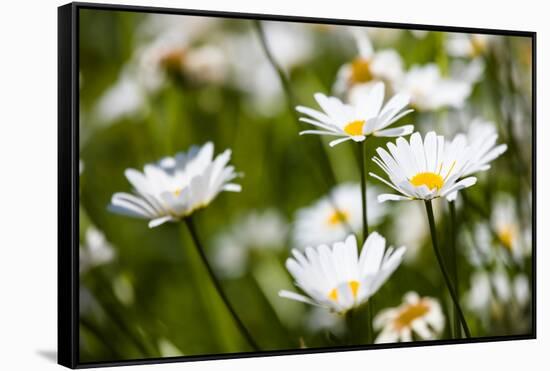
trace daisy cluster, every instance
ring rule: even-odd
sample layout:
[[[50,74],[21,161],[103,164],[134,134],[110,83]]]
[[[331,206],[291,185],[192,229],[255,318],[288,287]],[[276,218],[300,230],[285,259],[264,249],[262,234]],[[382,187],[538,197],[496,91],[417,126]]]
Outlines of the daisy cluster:
[[[502,119],[476,102],[492,58],[502,49],[501,38],[493,36],[272,22],[260,22],[232,28],[220,18],[168,15],[143,17],[135,36],[136,46],[122,65],[117,78],[82,115],[82,121],[106,136],[137,123],[132,130],[148,130],[153,144],[138,157],[122,156],[116,162],[116,188],[107,186],[106,217],[92,209],[95,226],[82,231],[79,268],[84,279],[124,264],[127,251],[115,247],[131,233],[160,248],[152,252],[170,263],[166,267],[181,264],[181,247],[185,248],[186,290],[201,307],[211,329],[224,328],[222,309],[209,307],[223,302],[239,330],[251,345],[263,316],[292,335],[309,329],[311,337],[299,337],[300,346],[322,343],[320,336],[342,345],[358,334],[369,334],[360,342],[390,343],[464,336],[451,326],[462,304],[475,335],[489,333],[492,325],[523,316],[529,310],[531,292],[528,260],[531,256],[530,224],[521,212],[521,163],[510,163],[510,174],[496,177],[492,167],[509,160],[526,158],[525,149],[515,141],[517,126],[511,117],[507,128]],[[139,301],[138,274],[116,273],[110,289],[117,304],[128,307]],[[450,303],[433,256],[425,258],[430,240],[435,252],[438,239],[447,268],[460,265],[452,274],[458,303]],[[99,171],[92,158],[85,156],[79,167],[84,201],[91,199],[86,186]],[[430,42],[439,52],[437,58],[411,57],[402,42]],[[181,355],[185,351],[163,331],[156,344],[161,356]],[[100,307],[90,291],[85,293],[83,308]],[[326,57],[332,67],[316,75],[317,62]],[[90,83],[88,75],[81,77],[81,88]],[[84,144],[94,135],[83,130]],[[351,319],[370,313],[363,323]],[[315,153],[308,144],[319,143]],[[511,110],[504,98],[500,104]],[[188,253],[194,245],[199,253]],[[122,217],[139,219],[132,223]]]

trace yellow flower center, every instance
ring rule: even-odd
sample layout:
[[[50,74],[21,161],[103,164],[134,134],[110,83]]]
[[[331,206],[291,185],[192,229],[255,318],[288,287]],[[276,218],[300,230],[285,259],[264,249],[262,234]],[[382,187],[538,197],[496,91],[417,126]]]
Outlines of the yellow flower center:
[[[354,59],[351,63],[351,74],[349,79],[351,84],[364,83],[371,81],[373,77],[370,66],[370,61],[365,58],[358,57]]]
[[[354,299],[356,299],[359,291],[360,284],[358,281],[352,280],[347,282],[351,291]],[[337,301],[339,296],[337,288],[333,288],[328,295],[328,298],[333,301]]]
[[[400,330],[407,327],[410,327],[413,321],[418,318],[424,316],[430,309],[428,304],[421,300],[417,303],[408,305],[404,308],[401,311],[398,315],[394,320],[393,324],[396,330]]]
[[[177,198],[180,194],[181,194],[182,190],[181,188],[178,188],[174,190],[173,193]]]
[[[349,281],[348,284],[352,292],[354,299],[357,298],[359,288],[360,284],[358,281],[352,280],[353,281]]]
[[[516,228],[512,225],[506,225],[498,229],[497,234],[498,238],[503,245],[510,250],[512,250],[513,246],[513,242],[516,236]]]
[[[169,51],[162,55],[160,59],[160,65],[168,71],[176,73],[176,72],[180,72],[182,67],[182,63],[184,59],[185,53],[185,48],[176,48]]]
[[[344,131],[348,134],[352,136],[364,135],[363,134],[363,127],[366,121],[362,120],[356,120],[351,122],[350,122],[344,127]]]
[[[417,174],[410,179],[410,183],[416,187],[424,185],[428,187],[431,191],[432,189],[437,188],[438,190],[442,188],[444,181],[443,177],[441,175],[431,172],[423,172]]]
[[[349,212],[342,210],[334,210],[330,215],[327,220],[327,224],[330,226],[334,226],[333,227],[346,222],[349,220]]]

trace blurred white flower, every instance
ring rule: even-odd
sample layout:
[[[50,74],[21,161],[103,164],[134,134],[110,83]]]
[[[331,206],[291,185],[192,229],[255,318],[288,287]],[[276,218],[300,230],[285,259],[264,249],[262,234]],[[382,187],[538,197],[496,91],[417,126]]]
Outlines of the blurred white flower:
[[[249,96],[247,102],[251,103],[251,108],[260,114],[269,117],[275,115],[285,107],[283,91],[279,76],[265,54],[257,34],[251,30],[251,32],[235,35],[229,35],[221,41],[222,47],[227,55],[231,70],[231,83]],[[283,69],[284,73],[288,74],[295,68],[312,59],[315,53],[312,30],[308,25],[270,21],[261,21],[267,46],[279,67]]]
[[[201,146],[192,146],[188,152],[180,152],[174,157],[165,157],[155,164],[146,164],[143,173],[133,169],[127,169],[124,174],[134,188],[135,195],[126,193],[117,193],[113,195],[109,209],[116,213],[139,218],[150,219],[149,227],[152,228],[169,221],[177,221],[191,214],[196,210],[207,206],[222,191],[240,192],[241,186],[230,182],[238,176],[233,166],[227,166],[231,155],[231,150],[227,150],[213,159],[214,149],[213,143],[209,142]]]
[[[135,78],[128,71],[122,71],[116,82],[105,91],[99,99],[95,109],[99,119],[103,122],[112,122],[122,118],[131,117],[138,113],[139,111],[147,108],[145,104],[146,100],[145,92],[143,88]]]
[[[217,236],[214,241],[215,246],[214,251],[213,260],[217,268],[224,276],[233,278],[240,276],[245,272],[247,268],[250,251],[254,249],[279,249],[283,247],[287,238],[288,227],[282,215],[276,209],[268,209],[266,210],[254,210],[240,217],[225,231]]]
[[[429,31],[425,30],[410,30],[410,33],[417,39],[422,39],[426,38],[426,37],[429,33]]]
[[[123,274],[118,274],[114,279],[112,283],[113,292],[119,301],[125,305],[129,306],[134,303],[134,288],[130,279],[127,275]]]
[[[498,135],[494,123],[480,119],[476,119],[470,124],[467,136],[467,141],[471,154],[469,158],[469,161],[464,171],[464,175],[470,175],[480,171],[487,171],[490,167],[490,162],[497,158],[507,150],[507,144],[496,145]]]
[[[489,48],[491,43],[495,40],[492,35],[453,33],[447,34],[446,46],[447,51],[450,56],[460,58],[451,61],[451,75],[454,79],[472,83],[478,82],[482,78],[485,67],[485,61],[483,57]]]
[[[196,47],[191,49],[187,52],[183,66],[183,69],[186,74],[192,81],[219,84],[223,83],[226,79],[228,71],[226,56],[219,47],[212,45],[204,45],[206,46]]]
[[[290,299],[325,308],[337,313],[343,313],[364,303],[380,288],[400,264],[406,248],[402,247],[395,249],[391,247],[386,249],[386,240],[376,232],[372,232],[367,239],[359,257],[356,239],[354,235],[349,235],[344,242],[336,242],[331,247],[324,245],[306,248],[304,253],[292,249],[293,257],[287,259],[286,266],[295,280],[295,284],[308,296],[284,290],[279,292],[279,296]]]
[[[395,308],[391,308],[385,309],[379,312],[374,319],[373,326],[375,330],[382,330],[375,340],[375,343],[382,343],[405,342],[413,340],[413,332],[420,340],[432,340],[437,338],[443,331],[445,324],[445,318],[440,305],[436,299],[428,297],[421,297],[415,292],[408,292],[404,297],[403,304]]]
[[[382,81],[393,84],[399,80],[403,73],[403,63],[399,54],[393,49],[380,50],[375,52],[367,33],[364,28],[351,28],[350,32],[354,37],[359,54],[351,61],[340,67],[333,88],[334,92],[338,95],[343,95],[348,92],[353,87],[360,84],[371,83],[375,81]]]
[[[492,41],[495,40],[494,36],[485,34],[477,34],[455,33],[448,33],[446,41],[446,49],[449,55],[455,57],[476,58],[485,53],[488,49]]]
[[[79,254],[79,270],[81,274],[94,267],[108,263],[114,260],[115,256],[115,252],[111,244],[107,240],[104,234],[94,227],[89,227],[86,232],[84,244],[80,245]]]
[[[363,86],[359,89],[354,89],[348,105],[344,103],[335,97],[328,97],[321,93],[313,95],[323,112],[302,106],[295,107],[297,111],[310,117],[301,117],[300,121],[316,126],[323,130],[307,130],[300,132],[300,135],[311,134],[342,137],[330,142],[330,146],[334,146],[343,142],[350,140],[357,142],[364,141],[370,135],[381,137],[393,137],[410,134],[414,128],[412,124],[389,129],[386,128],[413,110],[403,110],[409,102],[409,97],[405,94],[399,94],[394,96],[383,106],[385,85],[380,82],[372,86]]]
[[[235,278],[240,277],[245,274],[248,266],[249,252],[246,247],[242,245],[230,234],[222,234],[215,239],[215,247],[212,259],[215,266],[220,275],[226,278]]]
[[[345,330],[345,323],[344,318],[336,313],[331,312],[319,307],[313,307],[308,313],[306,319],[306,326],[308,330],[314,333],[323,330],[327,330],[335,334],[342,334]]]
[[[117,81],[103,93],[95,109],[99,119],[104,122],[112,122],[125,117],[132,116],[147,108],[147,95],[158,91],[166,82],[167,74],[174,73],[183,76],[193,82],[206,83],[224,83],[227,73],[227,66],[226,57],[216,45],[211,43],[201,46],[194,46],[195,41],[204,35],[206,31],[212,28],[215,23],[210,18],[202,17],[163,15],[150,15],[144,22],[138,33],[139,44],[135,52],[119,74]]]
[[[425,243],[430,236],[428,227],[426,225],[426,218],[424,205],[412,202],[401,202],[394,206],[391,210],[390,220],[392,221],[392,234],[395,244],[407,246],[407,251],[404,257],[404,264],[415,264],[420,256],[420,254]],[[433,202],[434,215],[436,223],[440,220],[443,214],[442,205],[440,202]]]
[[[523,265],[525,259],[531,257],[531,243],[530,239],[532,231],[528,222],[524,227],[518,218],[514,201],[509,195],[503,194],[496,194],[494,206],[492,210],[490,224],[486,223],[478,223],[474,226],[473,235],[473,240],[466,241],[468,247],[467,256],[471,264],[479,268],[496,264],[498,266],[505,265]]]
[[[507,249],[509,254],[516,263],[521,263],[524,258],[531,256],[531,247],[529,242],[525,237],[531,235],[531,227],[525,226],[525,232],[522,231],[522,226],[518,216],[518,212],[514,200],[511,196],[504,194],[497,195],[495,204],[491,214],[491,225],[497,235],[499,243]]]
[[[529,303],[531,299],[531,294],[530,283],[528,277],[522,273],[512,276],[502,268],[497,267],[494,271],[478,271],[473,274],[470,279],[470,290],[465,294],[466,304],[469,310],[476,313],[486,327],[492,316],[498,316],[502,315],[503,311],[508,312],[512,309],[512,305],[517,309],[525,308]]]
[[[297,211],[293,231],[293,240],[294,246],[301,248],[323,244],[330,244],[344,239],[350,232],[359,233],[362,227],[361,186],[357,183],[344,183],[333,188],[329,195],[323,197],[311,205]],[[378,203],[376,199],[379,190],[375,187],[368,187],[367,192],[368,216],[370,225],[377,225],[386,213],[386,206]]]
[[[281,248],[285,241],[288,229],[288,227],[282,215],[276,209],[268,209],[260,211],[253,211],[241,217],[233,228],[233,234],[240,243],[246,246],[252,247],[269,248]]]
[[[454,139],[462,148],[457,151],[465,151],[467,145],[469,156],[468,163],[466,164],[462,175],[467,176],[478,172],[487,171],[490,167],[489,163],[497,158],[507,150],[507,144],[496,145],[498,137],[494,123],[476,119],[469,125],[469,130],[467,135],[463,134],[458,134]],[[455,200],[458,193],[454,192],[448,195],[448,200]],[[446,145],[452,145],[449,141]]]
[[[98,301],[93,294],[85,285],[81,284],[79,287],[79,313],[81,316],[86,315],[92,315],[101,317],[102,313],[103,314],[101,305]]]
[[[374,173],[369,174],[401,194],[382,194],[378,196],[379,202],[417,199],[428,200],[440,197],[445,197],[452,193],[475,184],[477,179],[473,177],[463,178],[464,170],[469,162],[470,153],[463,144],[456,140],[446,145],[445,141],[443,136],[437,136],[434,131],[427,134],[423,143],[420,133],[416,132],[411,137],[409,142],[401,137],[397,139],[396,144],[390,142],[386,145],[390,153],[381,147],[377,148],[377,152],[380,157],[373,157],[373,161],[389,176],[389,182]]]
[[[452,61],[450,65],[450,74],[451,78],[457,81],[461,81],[469,83],[474,84],[482,80],[485,70],[485,64],[484,60],[480,58],[469,60],[465,60],[457,59]]]
[[[294,23],[281,22],[275,21],[263,21],[262,26],[264,30],[267,42],[272,53],[278,64],[285,69],[289,69],[295,66],[305,63],[312,57],[314,50],[314,46],[311,32],[307,26]]]
[[[225,64],[219,50],[212,44],[196,47],[194,43],[210,31],[217,23],[214,18],[172,15],[151,15],[146,19],[141,30],[146,39],[137,50],[131,63],[134,65],[136,78],[145,89],[150,92],[158,90],[165,82],[167,73],[188,74],[194,81],[218,82],[222,80],[225,72]]]
[[[466,247],[467,245],[466,255],[471,265],[480,268],[493,262],[495,256],[494,251],[492,248],[492,237],[490,229],[488,225],[484,223],[476,223],[473,228],[472,232],[473,240],[466,239],[466,234],[461,235]]]
[[[411,105],[421,111],[431,111],[446,107],[461,108],[470,95],[472,90],[471,83],[466,81],[443,77],[437,65],[432,63],[421,66],[416,65],[406,72],[402,79],[396,83],[394,87],[395,91],[410,95]]]

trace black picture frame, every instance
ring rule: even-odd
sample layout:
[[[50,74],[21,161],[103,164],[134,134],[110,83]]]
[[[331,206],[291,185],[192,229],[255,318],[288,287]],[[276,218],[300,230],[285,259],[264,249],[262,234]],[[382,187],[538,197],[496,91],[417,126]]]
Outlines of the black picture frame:
[[[537,34],[532,31],[523,31],[416,24],[379,22],[358,20],[321,18],[213,11],[75,2],[58,7],[58,363],[69,368],[83,368],[147,364],[270,356],[392,348],[425,346],[536,339],[536,202],[537,198],[536,185],[536,119],[537,115],[536,100],[537,92],[536,88]],[[480,337],[469,339],[438,340],[392,344],[382,344],[268,351],[141,359],[86,363],[79,361],[79,218],[79,88],[79,11],[83,9],[88,9],[230,18],[373,27],[455,32],[527,37],[532,40],[532,105],[533,109],[531,127],[533,135],[532,150],[533,171],[531,180],[533,193],[532,222],[532,263],[533,277],[531,290],[532,294],[532,333],[523,335]]]

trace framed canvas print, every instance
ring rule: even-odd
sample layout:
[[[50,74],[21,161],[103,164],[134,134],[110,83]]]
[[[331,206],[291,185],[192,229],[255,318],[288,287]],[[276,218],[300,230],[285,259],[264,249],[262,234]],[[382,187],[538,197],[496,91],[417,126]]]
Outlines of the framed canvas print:
[[[78,3],[59,7],[59,277],[59,363],[72,368],[213,359],[525,339],[535,338],[535,40],[535,32],[389,23]]]

